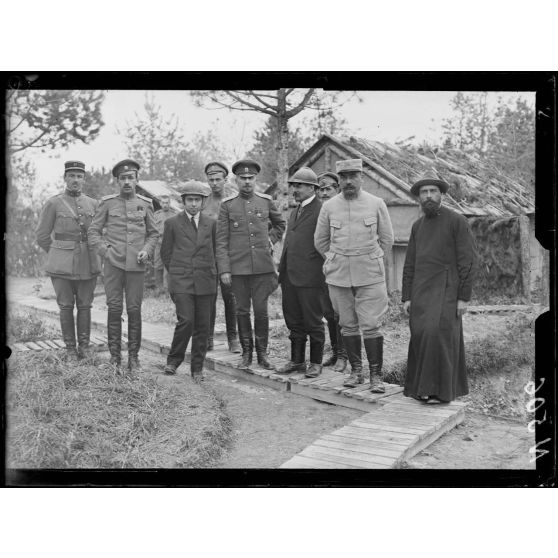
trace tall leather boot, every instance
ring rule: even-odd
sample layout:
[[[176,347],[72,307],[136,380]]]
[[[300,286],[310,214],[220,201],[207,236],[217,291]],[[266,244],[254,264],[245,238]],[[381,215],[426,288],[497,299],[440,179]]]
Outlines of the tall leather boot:
[[[108,344],[110,355],[110,363],[120,368],[121,362],[121,348],[122,326],[122,318],[120,312],[113,312],[109,311],[107,319],[107,330]]]
[[[133,311],[128,314],[128,369],[132,372],[138,372],[141,368],[138,355],[141,344],[142,324],[140,311]]]
[[[306,339],[295,339],[291,341],[291,360],[281,367],[276,372],[279,374],[288,374],[294,372],[305,372],[306,370],[305,356],[306,344]]]
[[[318,377],[322,371],[323,347],[323,343],[310,340],[310,365],[306,373],[305,372],[305,377],[312,378]]]
[[[369,364],[370,374],[370,391],[374,393],[385,393],[385,387],[381,380],[381,373],[383,362],[383,336],[372,338],[364,339],[364,344]]]
[[[335,365],[337,361],[337,352],[338,348],[337,337],[338,333],[337,328],[337,323],[333,320],[328,320],[327,324],[328,326],[329,335],[332,352],[331,356],[324,361],[323,362],[323,366],[327,367]]]
[[[258,365],[267,370],[275,370],[275,368],[269,361],[267,357],[267,353],[269,333],[269,322],[267,317],[265,318],[255,318],[254,322],[255,344]]]
[[[237,321],[238,323],[240,344],[242,348],[242,354],[241,359],[238,365],[238,368],[247,370],[252,363],[253,351],[253,341],[251,324],[249,315],[244,315],[238,317]]]
[[[81,309],[78,308],[77,313],[77,328],[78,350],[78,356],[81,358],[90,358],[91,356],[90,342],[91,320],[91,311],[89,308]]]
[[[334,372],[344,373],[347,366],[347,362],[348,358],[346,349],[345,349],[343,337],[340,328],[337,324],[337,361],[334,367]]]
[[[346,387],[353,387],[364,382],[363,372],[362,371],[361,348],[362,344],[360,335],[355,335],[351,336],[343,336],[343,339],[347,354],[351,367],[351,371],[350,375],[343,384]]]
[[[73,309],[65,308],[60,310],[60,323],[63,340],[66,346],[66,361],[73,363],[77,363],[78,359],[76,348],[76,335],[74,318]]]

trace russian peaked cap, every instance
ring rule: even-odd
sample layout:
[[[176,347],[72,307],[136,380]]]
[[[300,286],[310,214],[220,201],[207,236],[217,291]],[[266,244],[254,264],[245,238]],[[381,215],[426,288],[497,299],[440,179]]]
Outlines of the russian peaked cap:
[[[217,161],[212,161],[206,165],[204,171],[206,175],[209,175],[217,173],[223,173],[226,177],[229,173],[228,169],[225,164]]]
[[[363,172],[362,159],[349,159],[347,160],[340,160],[336,162],[336,170],[337,174],[345,172]]]
[[[333,172],[325,172],[317,176],[318,182],[323,178],[325,177],[329,177],[332,179],[339,185],[339,175]]]
[[[259,163],[252,159],[247,159],[240,160],[233,164],[232,169],[233,174],[240,176],[252,176],[256,175],[261,171],[261,167]]]
[[[131,170],[139,171],[140,167],[139,163],[131,159],[126,159],[119,162],[113,167],[112,171],[112,175],[117,178],[122,172],[133,171]]]
[[[420,190],[421,186],[432,185],[436,186],[440,189],[441,193],[446,193],[449,188],[449,184],[445,181],[440,178],[435,170],[436,169],[429,169],[420,177],[418,181],[413,184],[411,188],[411,193],[418,197]]]
[[[84,163],[80,161],[72,160],[73,161],[68,161],[64,163],[64,167],[65,167],[64,171],[66,172],[72,170],[78,170],[84,172],[85,172],[85,165]]]

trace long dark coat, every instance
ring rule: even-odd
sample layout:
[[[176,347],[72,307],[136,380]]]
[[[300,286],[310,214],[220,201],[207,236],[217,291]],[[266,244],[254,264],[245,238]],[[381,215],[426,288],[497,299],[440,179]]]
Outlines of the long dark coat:
[[[177,215],[165,221],[164,226],[163,238],[160,255],[164,265],[168,272],[168,285],[170,293],[188,293],[198,295],[208,295],[217,293],[217,272],[215,252],[216,221],[200,214],[197,234],[188,218],[183,211]]]
[[[474,243],[466,218],[445,207],[441,207],[438,215],[431,217],[422,217],[413,224],[403,271],[402,301],[411,300],[410,322],[411,338],[409,345],[407,371],[404,392],[405,396],[435,396],[444,401],[449,401],[468,393],[462,325],[462,318],[457,316],[457,300],[469,301],[471,297],[475,257]]]
[[[325,281],[323,270],[323,258],[314,246],[314,234],[318,217],[321,207],[321,203],[317,197],[304,207],[302,213],[298,219],[296,217],[298,208],[293,210],[290,215],[279,267],[279,283],[283,280],[287,272],[290,282],[297,287],[316,287],[323,288]]]

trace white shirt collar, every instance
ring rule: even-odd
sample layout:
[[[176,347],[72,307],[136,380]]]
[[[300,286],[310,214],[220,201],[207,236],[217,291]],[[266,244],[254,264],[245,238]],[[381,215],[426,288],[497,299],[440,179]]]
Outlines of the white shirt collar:
[[[197,227],[198,223],[199,225],[200,212],[198,212],[195,216],[191,216],[185,209],[184,211],[185,215],[190,219],[190,221],[193,219]]]
[[[315,194],[308,198],[302,202],[301,201],[300,207],[304,207],[312,202],[316,196]]]

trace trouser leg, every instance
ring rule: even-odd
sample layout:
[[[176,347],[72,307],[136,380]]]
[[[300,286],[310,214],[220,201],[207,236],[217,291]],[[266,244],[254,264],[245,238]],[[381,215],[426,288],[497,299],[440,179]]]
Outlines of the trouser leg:
[[[232,352],[240,352],[237,340],[237,321],[236,300],[231,286],[227,286],[220,282],[221,295],[223,300],[224,306],[227,337],[229,345],[229,350]]]
[[[177,321],[175,328],[170,350],[167,359],[167,364],[171,364],[177,367],[183,362],[188,344],[192,335],[193,327],[193,321],[195,314],[194,295],[185,293],[171,293],[171,298],[176,308]]]
[[[59,310],[60,325],[63,339],[66,349],[68,360],[77,361],[76,340],[76,333],[74,317],[75,291],[75,281],[58,277],[50,277],[56,294],[56,298]]]
[[[242,349],[242,357],[238,367],[242,368],[246,368],[252,363],[253,347],[253,336],[250,316],[251,298],[250,276],[232,276],[232,287],[237,305],[237,320],[239,333],[239,337]]]
[[[90,351],[91,311],[94,295],[94,291],[97,278],[95,277],[91,279],[78,281],[76,298],[77,308],[77,328],[78,350],[79,355],[83,358],[90,356]]]
[[[207,338],[209,333],[210,319],[210,311],[213,298],[213,295],[199,295],[194,297],[194,320],[192,337],[191,358],[191,373],[193,377],[200,376],[202,372],[207,349]]]
[[[141,345],[142,329],[141,307],[143,296],[145,273],[141,272],[126,272],[125,279],[126,305],[128,320],[128,353],[129,357],[128,368],[133,371],[139,369],[139,363],[138,356]]]
[[[123,294],[125,286],[125,271],[112,265],[107,259],[104,263],[104,275],[103,279],[106,296],[108,310],[107,323],[107,332],[109,351],[111,355],[111,363],[119,365],[121,358],[122,315],[123,307]]]
[[[252,277],[252,301],[254,312],[254,329],[256,352],[259,365],[266,369],[274,369],[273,365],[269,362],[267,355],[269,332],[268,303],[268,298],[271,293],[277,286],[277,279],[275,274],[264,274]]]

